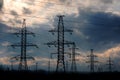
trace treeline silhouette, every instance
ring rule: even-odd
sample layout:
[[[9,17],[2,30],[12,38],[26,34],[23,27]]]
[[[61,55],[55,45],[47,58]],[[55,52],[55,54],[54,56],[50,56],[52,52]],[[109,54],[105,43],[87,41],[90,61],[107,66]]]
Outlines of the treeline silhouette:
[[[120,80],[120,72],[96,72],[92,73],[88,72],[63,72],[65,73],[61,72],[53,72],[55,71],[51,72],[53,71],[49,72],[44,70],[36,70],[38,71],[34,70],[25,70],[27,71],[23,70],[18,71],[20,70],[11,70],[7,68],[4,68],[4,66],[0,66],[0,79],[3,80],[11,80],[9,79],[18,80],[26,80],[24,79],[29,80]]]

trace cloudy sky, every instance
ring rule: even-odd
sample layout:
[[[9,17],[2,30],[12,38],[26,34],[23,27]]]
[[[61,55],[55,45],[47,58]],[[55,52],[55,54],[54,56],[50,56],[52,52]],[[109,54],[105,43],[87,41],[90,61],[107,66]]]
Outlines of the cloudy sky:
[[[85,61],[89,60],[86,56],[90,54],[90,49],[94,49],[94,53],[99,57],[95,58],[100,62],[95,65],[102,65],[103,69],[107,69],[107,66],[105,65],[107,61],[109,56],[111,57],[114,62],[114,66],[117,70],[120,65],[120,40],[119,36],[120,32],[120,1],[118,0],[0,0],[0,63],[6,65],[10,65],[10,57],[15,56],[20,54],[20,48],[16,48],[14,49],[8,45],[21,42],[20,41],[20,37],[17,37],[11,33],[16,32],[20,30],[22,23],[23,18],[25,18],[26,19],[27,29],[32,32],[36,33],[36,37],[28,36],[28,42],[31,42],[39,45],[39,49],[34,48],[27,48],[27,54],[33,56],[39,64],[39,68],[46,69],[48,64],[47,64],[49,59],[50,53],[56,52],[57,49],[54,47],[48,48],[44,43],[51,41],[57,40],[56,35],[54,36],[49,33],[48,30],[52,29],[56,27],[57,27],[58,20],[57,15],[65,15],[64,20],[64,22],[65,28],[69,29],[73,29],[73,35],[69,35],[69,33],[66,33],[65,38],[66,40],[73,41],[76,43],[79,50],[75,51],[81,55],[76,58],[80,59],[77,62],[78,70],[89,70],[88,68],[88,64],[85,63]],[[56,63],[56,55],[54,55],[53,58],[52,69],[54,70]],[[34,66],[35,62],[29,62],[29,64]],[[65,48],[66,52],[71,52],[69,51],[67,46]]]

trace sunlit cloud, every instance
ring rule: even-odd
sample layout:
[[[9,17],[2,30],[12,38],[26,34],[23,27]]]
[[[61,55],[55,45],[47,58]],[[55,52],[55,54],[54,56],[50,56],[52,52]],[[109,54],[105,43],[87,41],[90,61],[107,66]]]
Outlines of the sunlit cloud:
[[[30,0],[5,0],[4,3],[3,12],[1,14],[2,16],[1,21],[5,21],[7,25],[14,26],[13,24],[16,24],[17,25],[21,23],[17,23],[18,21],[21,22],[24,17],[27,21],[27,25],[30,26],[36,24],[40,24],[47,23],[51,20],[55,18],[53,17],[58,14],[64,13],[65,12],[66,14],[70,14],[78,12],[78,11],[75,7],[74,9],[73,7],[74,11],[68,7],[63,4],[64,5],[59,5],[55,4],[59,1],[55,2],[57,1],[48,1],[38,0],[34,0],[33,4],[27,4],[31,2]]]
[[[67,15],[71,15],[73,14],[77,16],[78,14],[79,16],[79,13],[80,9],[89,8],[94,11],[98,11],[98,10],[107,12],[111,12],[110,11],[114,13],[118,14],[120,13],[116,11],[118,10],[116,10],[119,4],[115,5],[117,1],[117,0],[114,2],[111,0],[110,1],[106,0],[92,0],[94,1],[88,0],[83,0],[85,1],[79,0],[74,1],[72,0],[63,0],[65,1],[61,0],[33,0],[35,1],[27,0],[4,0],[4,5],[2,11],[4,11],[0,14],[2,15],[1,21],[5,21],[6,24],[11,26],[14,27],[12,26],[16,27],[12,24],[16,24],[17,25],[21,23],[16,23],[22,21],[23,18],[26,18],[27,22],[28,27],[29,26],[33,26],[35,24],[41,24],[50,23],[48,22],[52,23],[51,20],[53,20],[56,16],[56,15],[60,14]],[[103,3],[109,3],[105,5]],[[98,5],[99,3],[99,7]],[[109,5],[110,4],[112,5]],[[111,6],[113,7],[110,7]]]
[[[119,55],[120,51],[120,45],[118,45],[112,48],[108,49],[101,53],[97,53],[98,56],[101,57],[107,58],[110,57],[114,58],[119,57],[120,57],[120,53]]]

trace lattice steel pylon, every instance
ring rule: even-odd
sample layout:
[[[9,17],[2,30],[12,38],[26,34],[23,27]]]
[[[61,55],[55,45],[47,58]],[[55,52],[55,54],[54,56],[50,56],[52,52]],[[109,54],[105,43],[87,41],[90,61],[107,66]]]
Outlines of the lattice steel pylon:
[[[46,43],[46,45],[50,46],[51,45],[55,45],[57,48],[57,61],[56,72],[62,72],[60,71],[65,72],[65,67],[64,54],[64,45],[72,44],[64,40],[64,32],[68,32],[72,33],[73,31],[72,30],[64,29],[64,25],[63,20],[64,15],[59,15],[58,17],[59,19],[58,24],[58,28],[53,30],[48,31],[53,33],[56,32],[57,32],[57,41],[54,41]]]
[[[93,58],[97,57],[97,56],[93,54],[93,49],[91,49],[91,54],[86,57],[90,57],[90,61],[85,62],[88,63],[90,63],[90,72],[94,72],[94,65],[95,67],[94,63],[99,62],[94,60],[96,59]]]
[[[20,47],[21,49],[21,54],[17,56],[10,58],[13,59],[19,60],[19,65],[18,69],[21,70],[28,70],[27,59],[31,59],[34,60],[34,57],[33,57],[26,55],[26,51],[27,47],[33,46],[32,47],[34,46],[38,48],[38,46],[34,44],[30,43],[27,43],[27,35],[33,35],[34,37],[34,33],[27,31],[26,26],[26,19],[23,19],[22,28],[19,32],[13,34],[16,34],[14,35],[20,36],[21,39],[21,43],[10,45],[13,47]]]
[[[77,62],[76,55],[80,55],[76,53],[76,49],[79,49],[75,47],[77,46],[76,45],[73,41],[72,47],[71,50],[72,48],[71,59],[72,59],[71,62],[72,60],[71,69],[72,72],[76,72],[77,71],[76,60]]]
[[[111,58],[110,56],[108,62],[107,60],[108,64],[107,63],[109,71],[110,72],[112,72],[113,60],[112,62]]]

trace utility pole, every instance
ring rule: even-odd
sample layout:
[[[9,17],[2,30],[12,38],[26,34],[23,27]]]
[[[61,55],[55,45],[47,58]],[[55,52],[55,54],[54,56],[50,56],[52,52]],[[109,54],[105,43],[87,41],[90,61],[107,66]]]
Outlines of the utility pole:
[[[110,57],[109,58],[108,62],[107,60],[108,64],[107,63],[109,71],[109,72],[113,72],[112,71],[113,62]]]
[[[46,43],[46,45],[50,46],[51,45],[55,45],[53,46],[57,47],[57,61],[56,72],[60,71],[65,72],[65,67],[64,54],[64,46],[70,44],[68,43],[64,40],[64,33],[67,32],[73,33],[72,32],[74,31],[70,30],[64,29],[64,25],[63,20],[64,15],[59,15],[58,17],[59,19],[58,24],[58,28],[56,29],[48,31],[51,32],[54,34],[54,32],[57,32],[57,41],[54,41]],[[67,44],[66,45],[66,43],[67,43]]]
[[[19,60],[19,68],[17,69],[22,70],[28,70],[27,59],[31,59],[34,60],[34,57],[28,56],[26,53],[27,47],[31,47],[29,46],[33,47],[33,46],[37,48],[38,48],[37,45],[31,43],[27,43],[27,35],[33,35],[34,37],[34,33],[27,31],[26,26],[26,19],[23,19],[22,27],[20,31],[15,33],[14,34],[21,38],[21,42],[20,43],[11,45],[13,48],[18,47],[22,48],[21,49],[21,54],[17,56],[11,58],[14,59]]]
[[[72,72],[76,72],[77,71],[76,60],[77,62],[76,55],[80,55],[76,53],[76,49],[79,49],[75,47],[77,46],[76,45],[73,41],[72,48],[69,48],[72,50],[71,57],[72,64],[71,65],[71,70]]]
[[[88,63],[90,63],[90,72],[94,72],[94,65],[95,67],[94,63],[99,62],[94,60],[96,59],[93,58],[97,57],[97,56],[93,54],[93,49],[91,49],[91,54],[86,57],[90,57],[90,61],[85,62]]]

